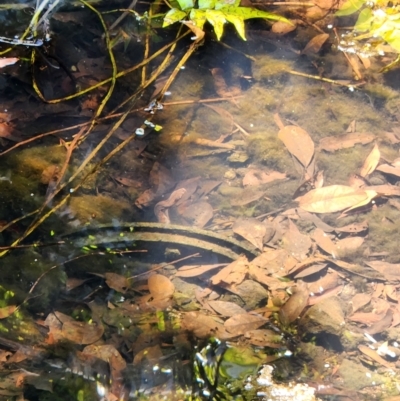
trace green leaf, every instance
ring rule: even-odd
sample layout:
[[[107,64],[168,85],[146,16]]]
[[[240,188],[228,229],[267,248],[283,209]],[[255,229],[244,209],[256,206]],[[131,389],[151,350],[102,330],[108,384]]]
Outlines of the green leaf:
[[[238,7],[240,4],[241,0],[216,0],[215,3],[215,9],[218,10],[224,7],[229,6]]]
[[[394,29],[396,30],[389,31],[382,35],[382,38],[399,53],[400,53],[400,32],[398,29]]]
[[[255,18],[262,18],[272,20],[282,21],[293,25],[289,20],[284,17],[275,14],[260,10],[248,7],[241,7],[227,6],[220,9],[226,15],[228,14],[242,18],[244,20]]]
[[[373,19],[373,15],[371,9],[367,8],[361,11],[359,15],[356,23],[354,27],[355,30],[361,32],[369,30],[371,27],[371,23]]]
[[[346,16],[352,14],[357,11],[365,4],[366,0],[347,0],[335,14],[337,16]]]
[[[235,27],[238,33],[243,40],[246,40],[245,34],[245,30],[244,19],[241,17],[231,14],[224,13],[226,20],[232,23]]]
[[[184,10],[190,9],[194,7],[194,0],[177,0],[179,4],[181,9]]]
[[[199,0],[198,3],[198,8],[201,9],[205,9],[203,10],[210,9],[214,9],[215,7],[216,0]]]
[[[164,18],[163,27],[164,27],[168,26],[185,18],[186,17],[186,13],[183,11],[173,8],[167,12],[167,13]]]
[[[206,21],[206,10],[192,9],[190,13],[190,19],[193,23],[195,25],[201,29],[203,29],[203,27]]]
[[[214,10],[206,10],[206,17],[209,22],[213,25],[216,36],[219,41],[222,36],[224,27],[226,20],[224,13],[220,11]]]

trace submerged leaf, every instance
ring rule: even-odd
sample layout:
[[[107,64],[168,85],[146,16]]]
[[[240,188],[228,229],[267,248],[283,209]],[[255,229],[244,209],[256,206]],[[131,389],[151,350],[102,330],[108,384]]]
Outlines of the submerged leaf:
[[[354,13],[360,9],[365,3],[365,0],[349,0],[344,3],[336,13],[336,16],[346,16]]]
[[[379,162],[380,158],[380,152],[379,148],[377,144],[375,144],[375,146],[367,157],[361,169],[360,174],[361,177],[365,177],[373,172],[376,168]]]
[[[341,211],[359,204],[369,198],[365,190],[355,189],[351,187],[342,185],[333,185],[330,186],[319,188],[313,190],[295,200],[298,201],[301,208],[307,211],[317,213],[331,213]]]
[[[293,125],[283,127],[278,134],[278,138],[283,142],[291,154],[297,158],[305,169],[309,165],[313,157],[314,153],[314,144],[311,138],[307,132],[301,128]]]

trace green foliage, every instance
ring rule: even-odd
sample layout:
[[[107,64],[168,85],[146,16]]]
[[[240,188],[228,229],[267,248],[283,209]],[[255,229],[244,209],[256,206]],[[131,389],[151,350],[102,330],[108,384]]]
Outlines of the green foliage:
[[[248,7],[240,7],[240,0],[198,0],[198,8],[195,8],[193,0],[178,0],[172,3],[173,7],[167,13],[164,18],[163,28],[176,22],[181,21],[188,17],[192,24],[203,31],[204,24],[208,21],[214,28],[218,41],[222,36],[225,23],[228,22],[232,23],[243,40],[246,40],[244,25],[244,21],[248,19],[260,18],[283,21],[291,24],[286,18],[275,14]]]
[[[337,16],[347,16],[361,10],[353,31],[349,38],[349,42],[358,44],[353,49],[360,52],[369,53],[381,53],[380,46],[383,42],[387,43],[393,48],[395,52],[400,53],[400,13],[398,7],[394,7],[383,1],[369,2],[366,0],[347,0],[336,13]],[[367,40],[367,44],[361,45],[361,40]]]

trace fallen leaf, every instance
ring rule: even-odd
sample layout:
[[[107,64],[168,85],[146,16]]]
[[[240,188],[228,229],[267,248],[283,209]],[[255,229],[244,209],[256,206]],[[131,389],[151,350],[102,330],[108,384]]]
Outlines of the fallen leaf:
[[[371,302],[371,298],[372,298],[371,294],[359,293],[352,298],[350,302],[352,305],[352,309],[353,313],[367,305]]]
[[[306,131],[299,127],[292,125],[283,127],[278,134],[278,138],[284,143],[286,147],[292,155],[296,157],[305,169],[309,165],[313,157],[314,153],[314,143],[309,135]]]
[[[358,233],[366,231],[369,228],[368,223],[367,221],[365,221],[358,223],[354,223],[344,226],[345,227],[335,228],[336,233],[337,232],[352,233]]]
[[[304,284],[300,287],[296,287],[296,291],[281,308],[279,312],[279,318],[282,324],[286,326],[295,321],[300,315],[307,305],[309,296],[309,293]]]
[[[286,179],[286,174],[275,171],[266,172],[259,170],[251,169],[248,170],[243,178],[242,184],[244,187],[249,186],[255,186],[264,184],[278,180]]]
[[[208,301],[208,305],[213,309],[219,314],[225,316],[233,316],[239,314],[246,314],[247,312],[242,308],[238,305],[232,302],[222,301],[217,300],[215,301]]]
[[[373,172],[376,168],[379,162],[380,158],[380,152],[379,148],[377,144],[375,144],[374,147],[370,153],[367,157],[361,169],[360,174],[361,177],[365,177]]]
[[[237,314],[225,321],[224,326],[228,332],[236,335],[240,335],[244,334],[247,330],[253,330],[257,329],[267,323],[269,320],[259,315],[253,315],[249,313],[245,313],[243,314]]]
[[[187,220],[189,224],[196,227],[203,228],[213,217],[213,209],[211,205],[207,202],[203,201],[193,203],[189,202],[189,205],[183,207],[179,207],[178,210],[180,216]]]
[[[244,333],[244,337],[253,345],[258,347],[281,348],[283,345],[283,341],[282,336],[278,333],[272,330],[264,329],[256,329],[254,330],[249,330]]]
[[[365,238],[361,237],[349,237],[340,240],[335,244],[336,246],[336,256],[341,252],[345,252],[352,251],[359,248],[363,243]]]
[[[106,284],[111,288],[118,292],[125,293],[130,288],[130,284],[128,279],[125,277],[115,273],[109,272],[104,274],[104,276],[106,280]]]
[[[289,225],[288,229],[284,235],[282,239],[282,248],[286,250],[292,256],[299,260],[305,259],[310,249],[312,244],[311,240],[309,236],[301,233],[298,229],[296,225],[289,219]]]
[[[258,200],[264,196],[265,192],[263,191],[254,190],[250,188],[247,188],[237,195],[237,198],[232,200],[230,202],[232,206],[244,206],[248,204]]]
[[[327,264],[328,263],[317,263],[305,268],[299,273],[294,276],[295,279],[301,279],[303,278],[314,274],[320,272],[326,268]]]
[[[394,176],[400,177],[400,167],[387,164],[383,164],[379,166],[378,165],[377,170],[387,174],[396,175]]]
[[[342,185],[333,185],[315,189],[300,197],[295,199],[301,208],[307,211],[317,213],[331,213],[341,211],[359,204],[369,198],[367,193],[361,189],[355,189],[351,187]]]
[[[310,40],[302,51],[301,54],[312,55],[314,55],[319,52],[324,43],[326,42],[330,35],[326,33],[322,33],[315,36]]]
[[[242,255],[236,260],[231,263],[211,278],[211,283],[214,285],[220,284],[222,282],[229,284],[237,284],[241,283],[244,279],[248,269],[248,261],[246,257]]]
[[[265,224],[254,218],[249,218],[245,219],[237,219],[233,226],[232,230],[235,234],[239,235],[244,238],[252,244],[257,248],[261,250],[263,249],[264,238],[267,232],[267,227]]]
[[[160,300],[172,297],[175,290],[175,286],[170,280],[170,279],[163,275],[159,274],[154,274],[148,278],[148,283],[149,291],[152,296],[155,300]]]
[[[160,223],[169,224],[170,222],[169,216],[168,209],[177,203],[185,193],[186,189],[182,188],[176,190],[172,192],[168,199],[161,201],[156,204],[154,208],[154,212],[157,218]]]
[[[237,335],[229,333],[225,328],[221,321],[210,316],[207,316],[199,312],[188,312],[184,313],[181,319],[181,329],[193,333],[194,337],[201,338],[209,338],[210,336],[214,336],[220,339],[224,340],[236,337]]]
[[[317,244],[321,249],[327,253],[332,256],[335,256],[336,247],[334,243],[328,235],[322,230],[318,228],[314,230],[312,237]]]
[[[375,135],[368,133],[360,133],[350,133],[342,135],[326,137],[320,140],[319,144],[319,148],[326,151],[331,152],[341,149],[352,147],[356,144],[366,144],[371,142],[376,139]]]

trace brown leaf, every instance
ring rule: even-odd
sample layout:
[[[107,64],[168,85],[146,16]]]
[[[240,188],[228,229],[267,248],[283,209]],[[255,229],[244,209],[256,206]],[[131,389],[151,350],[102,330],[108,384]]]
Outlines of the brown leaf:
[[[275,22],[274,22],[271,28],[271,32],[281,35],[291,32],[296,29],[296,25],[295,21],[291,21],[293,22],[290,24],[284,21],[277,21]]]
[[[291,154],[296,157],[305,169],[309,165],[313,157],[314,153],[314,143],[308,133],[300,127],[288,125],[281,129],[278,134],[278,138],[281,139]]]
[[[372,296],[369,294],[362,293],[358,293],[351,299],[352,309],[353,313],[370,303]]]
[[[358,248],[362,245],[364,241],[364,237],[348,237],[337,241],[336,246],[336,256],[341,252],[345,252],[354,250]]]
[[[315,295],[324,294],[338,286],[340,278],[338,273],[332,269],[328,269],[326,273],[316,281],[308,284],[308,288],[309,292]],[[331,294],[336,296],[336,293]],[[312,298],[308,299],[311,301]]]
[[[333,256],[335,255],[336,247],[335,245],[328,235],[322,230],[318,228],[316,229],[315,229],[313,234],[312,237],[319,247],[324,251],[330,255]]]
[[[117,291],[118,292],[124,293],[130,288],[130,284],[128,279],[125,277],[115,273],[109,272],[104,274],[104,276],[106,280],[106,284],[111,288]]]
[[[242,184],[244,187],[249,186],[256,186],[264,184],[278,180],[286,179],[286,174],[275,171],[266,172],[259,170],[251,169],[248,170],[243,178]]]
[[[304,54],[309,55],[313,55],[319,52],[324,43],[326,42],[329,37],[329,34],[323,33],[322,33],[315,36],[310,40],[302,51],[301,53]]]
[[[387,262],[379,261],[368,261],[370,262],[366,262],[366,264],[383,275],[387,281],[392,282],[396,282],[397,284],[400,280],[400,264],[392,264]]]
[[[222,282],[229,284],[238,284],[243,281],[247,272],[248,268],[248,262],[246,257],[242,255],[238,259],[231,263],[211,278],[211,283],[214,285],[220,284]]]
[[[242,192],[238,194],[236,199],[235,199],[230,202],[232,206],[244,206],[248,204],[258,200],[264,196],[265,192],[252,189],[253,188],[247,188],[242,191]]]
[[[361,169],[360,174],[361,177],[365,177],[373,172],[376,168],[379,162],[380,158],[380,151],[377,144],[375,144],[374,147],[366,159]]]
[[[378,165],[377,170],[382,172],[385,173],[397,176],[398,177],[400,177],[400,167],[387,164],[383,164],[379,166]]]
[[[342,185],[333,185],[325,187],[319,188],[313,190],[295,200],[298,201],[301,208],[307,211],[317,213],[331,213],[340,211],[354,206],[368,199],[368,194],[363,190],[359,189],[355,189],[351,187]]]
[[[233,316],[237,314],[246,314],[247,312],[242,308],[238,305],[232,302],[221,301],[215,300],[217,301],[208,301],[208,305],[218,313],[221,315],[226,316]]]
[[[221,97],[227,97],[236,96],[240,94],[241,92],[240,88],[236,87],[234,87],[228,88],[228,87],[225,80],[224,74],[224,70],[221,68],[212,68],[211,71],[213,77],[215,90],[217,94]]]
[[[284,249],[291,255],[297,259],[300,260],[304,259],[308,253],[310,249],[312,244],[311,240],[309,236],[301,233],[300,232],[295,224],[289,219],[289,227],[287,231],[284,235],[282,239],[282,248]]]
[[[304,269],[299,273],[294,276],[295,279],[300,279],[314,274],[320,272],[326,268],[327,264],[328,263],[317,263],[319,264],[314,264]]]
[[[259,347],[279,348],[282,347],[282,336],[278,333],[272,330],[264,329],[257,329],[253,330],[249,330],[244,333],[244,337],[253,345]]]
[[[214,336],[220,339],[224,340],[235,337],[237,335],[228,333],[221,321],[210,316],[207,316],[199,312],[188,312],[183,314],[181,321],[181,329],[193,333],[194,336],[200,338],[209,338],[210,336]]]
[[[180,207],[178,211],[180,216],[186,220],[192,225],[196,227],[203,228],[213,217],[213,209],[211,205],[207,202],[203,201],[192,203],[184,207]]]
[[[172,297],[175,290],[175,286],[170,280],[170,279],[163,275],[159,274],[154,274],[148,278],[148,283],[149,291],[152,296],[155,300],[160,300]]]
[[[359,233],[368,230],[368,222],[366,221],[365,221],[358,223],[354,223],[344,226],[345,227],[335,228],[336,233],[337,232],[352,233]]]
[[[309,292],[305,287],[297,287],[295,292],[289,299],[281,308],[279,312],[279,318],[282,324],[286,326],[288,325],[298,318],[307,305],[309,296]]]
[[[232,228],[232,229],[235,234],[239,235],[247,240],[257,248],[261,250],[263,249],[264,238],[267,232],[267,227],[265,224],[254,218],[248,218],[246,219],[237,219]]]
[[[224,326],[228,332],[237,335],[245,334],[244,333],[249,330],[253,330],[257,329],[267,323],[269,320],[259,315],[253,315],[249,313],[245,313],[243,314],[238,314],[232,317],[225,321]]]
[[[337,150],[352,147],[356,144],[366,144],[372,142],[376,138],[375,135],[368,133],[360,133],[352,133],[336,136],[326,137],[320,140],[319,144],[319,148],[326,151],[333,152]]]
[[[168,211],[168,209],[177,203],[185,193],[186,189],[182,188],[176,190],[172,192],[168,199],[161,201],[156,204],[154,208],[154,212],[159,222],[162,223],[169,224],[170,222]]]
[[[192,37],[192,40],[195,40],[195,43],[199,42],[204,38],[205,32],[197,26],[191,21],[182,21],[194,34],[196,36]]]

